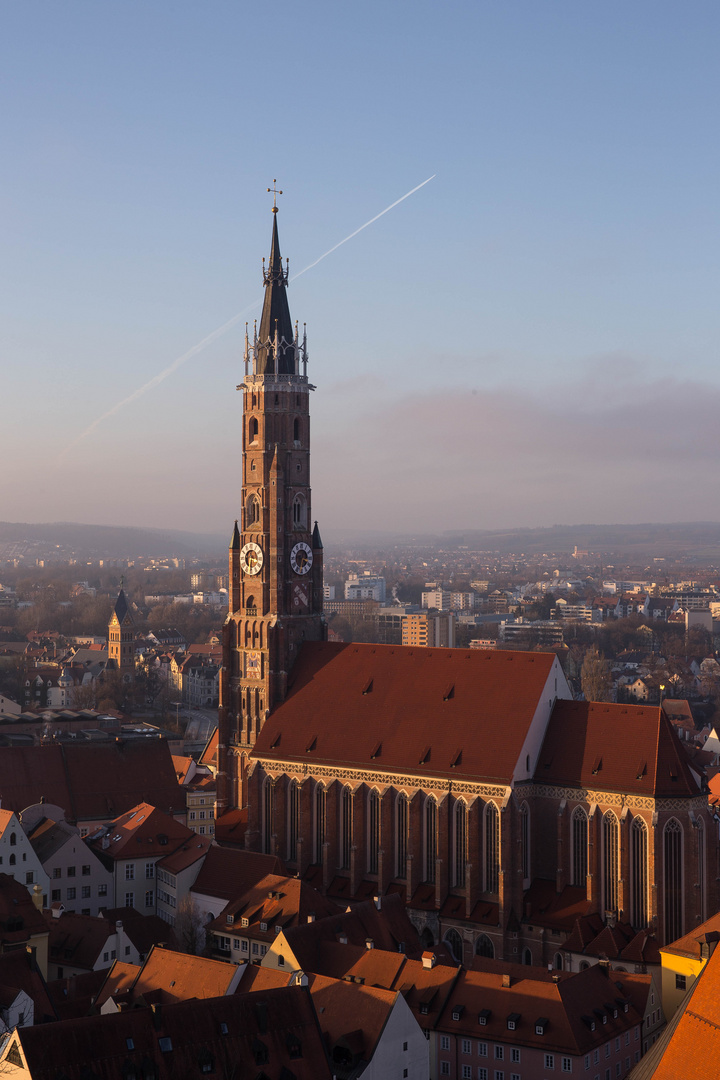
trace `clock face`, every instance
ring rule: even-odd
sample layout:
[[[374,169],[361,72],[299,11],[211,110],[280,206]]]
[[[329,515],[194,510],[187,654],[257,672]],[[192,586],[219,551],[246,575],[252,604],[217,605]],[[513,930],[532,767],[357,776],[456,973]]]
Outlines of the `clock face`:
[[[295,544],[290,553],[290,562],[293,570],[300,575],[304,575],[308,573],[312,567],[313,557],[311,548],[305,542],[300,542]]]
[[[263,556],[262,549],[255,542],[249,542],[241,549],[240,556],[240,564],[241,568],[245,574],[253,576],[259,573],[263,564]]]

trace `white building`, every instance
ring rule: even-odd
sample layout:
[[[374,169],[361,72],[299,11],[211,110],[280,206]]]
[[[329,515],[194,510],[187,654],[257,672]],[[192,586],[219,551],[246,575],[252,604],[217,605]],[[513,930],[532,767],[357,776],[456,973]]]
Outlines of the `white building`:
[[[351,574],[345,583],[345,600],[374,600],[380,603],[384,602],[386,598],[386,583],[384,578],[367,573],[360,576],[356,574]]]

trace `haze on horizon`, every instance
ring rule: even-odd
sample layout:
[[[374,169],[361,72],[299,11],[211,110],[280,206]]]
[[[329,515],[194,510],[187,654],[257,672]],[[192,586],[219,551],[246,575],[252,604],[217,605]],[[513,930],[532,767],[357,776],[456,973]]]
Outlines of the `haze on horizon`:
[[[244,8],[226,2],[93,5],[77,0],[55,7],[29,0],[6,11],[0,53],[6,77],[0,129],[6,160],[0,190],[6,228],[0,338],[5,466],[0,472],[0,517],[7,521],[81,521],[225,533],[238,510],[243,325],[234,326],[157,386],[104,421],[56,467],[59,454],[80,432],[261,295],[261,257],[269,255],[271,201],[264,191],[278,176],[281,248],[294,274],[434,172],[436,178],[290,286],[291,317],[307,324],[311,376],[313,513],[325,530],[441,533],[453,529],[720,519],[717,436],[720,394],[718,147],[712,133],[720,80],[715,57],[720,10],[706,1],[684,10],[671,2],[601,5],[453,2],[443,6],[369,2],[360,11],[323,3]]]

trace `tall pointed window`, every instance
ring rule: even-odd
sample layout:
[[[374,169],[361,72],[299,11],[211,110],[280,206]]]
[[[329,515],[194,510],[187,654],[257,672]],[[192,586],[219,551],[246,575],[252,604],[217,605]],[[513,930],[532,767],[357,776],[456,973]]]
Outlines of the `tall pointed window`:
[[[525,801],[520,808],[520,828],[521,850],[521,867],[523,880],[526,881],[530,878],[530,833],[529,810],[528,804]]]
[[[431,796],[426,799],[424,811],[424,880],[429,883],[435,883],[437,850],[437,804],[434,798]]]
[[[453,883],[455,887],[464,887],[466,879],[467,845],[467,806],[463,800],[457,800],[454,809],[454,854]]]
[[[252,417],[249,422],[249,438],[251,443],[257,441],[259,428],[258,421],[257,417]]]
[[[619,867],[618,862],[619,842],[619,823],[612,811],[608,811],[603,818],[603,903],[605,911],[617,911],[618,905],[618,889]]]
[[[260,504],[255,495],[251,495],[247,500],[246,511],[246,528],[249,528],[258,523],[260,519]]]
[[[352,838],[352,819],[353,807],[352,803],[353,799],[352,792],[349,787],[344,787],[342,793],[341,798],[340,815],[341,867],[344,869],[350,869]]]
[[[272,840],[274,832],[274,812],[275,800],[274,783],[271,777],[266,777],[264,782],[263,795],[263,851],[267,854],[272,854]]]
[[[395,846],[396,858],[395,873],[398,878],[405,879],[407,872],[408,838],[408,798],[404,792],[400,792],[397,797],[396,806],[396,842]]]
[[[322,863],[326,832],[326,788],[320,783],[315,787],[314,808],[314,861],[318,864]]]
[[[706,902],[705,891],[706,887],[705,860],[706,856],[705,847],[705,838],[704,823],[702,817],[698,817],[697,821],[698,869],[699,907],[701,921],[706,920]]]
[[[586,813],[582,807],[578,806],[573,811],[571,822],[572,844],[572,865],[571,878],[573,886],[586,888],[587,881],[588,837],[588,821]]]
[[[288,798],[288,831],[287,858],[291,861],[297,860],[297,849],[299,834],[299,786],[297,781],[293,779],[289,785]]]
[[[642,929],[648,925],[648,835],[646,823],[641,817],[634,817],[630,832],[631,892],[631,924],[636,929]]]
[[[374,788],[370,793],[368,803],[368,872],[372,874],[378,874],[380,838],[380,812],[381,802],[379,792]]]
[[[293,504],[293,527],[301,529],[305,529],[307,525],[307,507],[305,499],[302,494],[297,494],[294,499]]]
[[[485,806],[485,891],[491,893],[497,893],[499,889],[500,849],[499,820],[499,814],[497,805],[491,801]]]
[[[664,887],[663,891],[665,914],[665,945],[672,942],[683,935],[683,832],[680,823],[674,818],[666,823],[663,836],[664,856]]]

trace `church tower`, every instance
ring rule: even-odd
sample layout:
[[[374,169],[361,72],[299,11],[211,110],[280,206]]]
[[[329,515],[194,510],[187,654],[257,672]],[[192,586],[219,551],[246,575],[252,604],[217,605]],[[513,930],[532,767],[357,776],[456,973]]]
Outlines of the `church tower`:
[[[121,586],[114,610],[108,625],[107,645],[108,649],[108,669],[120,670],[124,682],[133,682],[135,677],[135,630],[134,623],[127,599]]]
[[[308,381],[306,336],[299,339],[297,325],[292,326],[287,298],[288,270],[282,267],[277,224],[277,208],[274,204],[271,252],[267,269],[263,260],[264,301],[259,330],[255,327],[251,343],[246,330],[244,381],[236,388],[243,393],[242,445],[242,485],[239,511],[229,549],[229,613],[224,627],[218,741],[218,815],[227,809],[244,806],[243,782],[247,757],[268,714],[285,699],[288,676],[302,642],[324,640],[322,545],[317,524],[311,525],[309,393],[315,388]]]

